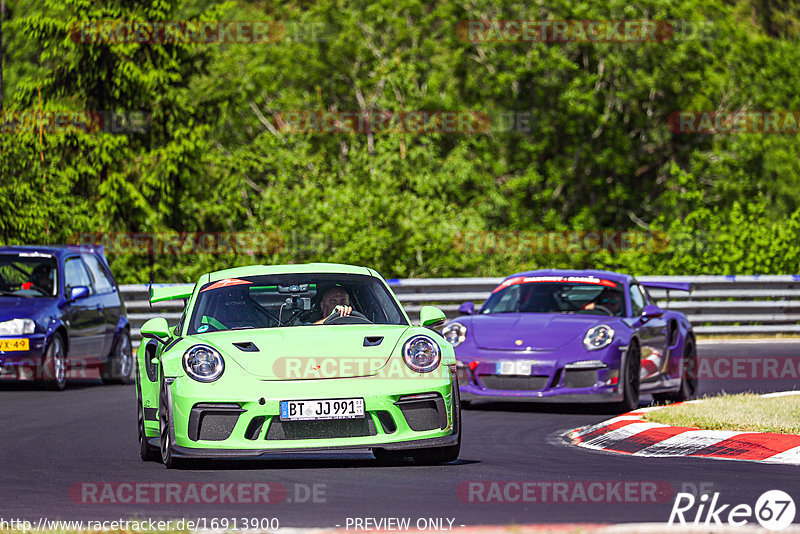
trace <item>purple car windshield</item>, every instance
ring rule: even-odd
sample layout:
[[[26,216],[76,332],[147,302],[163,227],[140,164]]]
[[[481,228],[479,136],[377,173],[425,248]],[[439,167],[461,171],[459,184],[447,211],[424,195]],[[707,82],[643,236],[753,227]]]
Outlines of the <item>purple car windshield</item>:
[[[525,278],[521,277],[517,279],[509,279],[496,288],[480,310],[480,314],[517,313],[549,313],[624,316],[624,297],[621,284],[608,280],[595,279],[586,281],[556,281],[551,278],[531,277]]]

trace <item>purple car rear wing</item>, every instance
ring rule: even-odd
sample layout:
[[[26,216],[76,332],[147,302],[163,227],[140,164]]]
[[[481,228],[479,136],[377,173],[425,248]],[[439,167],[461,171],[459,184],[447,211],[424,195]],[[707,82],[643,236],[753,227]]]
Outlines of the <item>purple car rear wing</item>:
[[[647,281],[640,281],[641,285],[647,288],[659,289],[672,290],[684,291],[689,292],[693,290],[693,283],[671,282]]]

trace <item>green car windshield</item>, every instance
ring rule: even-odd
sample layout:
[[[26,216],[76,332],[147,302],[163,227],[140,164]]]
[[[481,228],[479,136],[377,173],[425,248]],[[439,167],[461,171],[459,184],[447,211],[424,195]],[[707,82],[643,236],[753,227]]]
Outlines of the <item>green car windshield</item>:
[[[303,326],[319,324],[331,315],[330,306],[332,302],[352,306],[352,315],[329,324],[373,324],[408,325],[407,320],[392,295],[380,280],[372,276],[335,273],[315,274],[288,274],[253,276],[225,279],[208,283],[201,287],[192,311],[188,331],[189,335],[208,332],[246,329]]]

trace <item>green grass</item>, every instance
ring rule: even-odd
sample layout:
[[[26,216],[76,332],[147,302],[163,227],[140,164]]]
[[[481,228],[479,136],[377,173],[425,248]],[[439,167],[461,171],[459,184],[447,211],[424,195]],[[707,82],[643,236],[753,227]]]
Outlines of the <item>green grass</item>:
[[[796,434],[800,434],[800,395],[765,398],[759,395],[747,393],[745,394],[724,394],[717,396],[704,398],[702,402],[671,406],[645,413],[644,417],[646,421],[676,426],[713,430],[726,430]]]

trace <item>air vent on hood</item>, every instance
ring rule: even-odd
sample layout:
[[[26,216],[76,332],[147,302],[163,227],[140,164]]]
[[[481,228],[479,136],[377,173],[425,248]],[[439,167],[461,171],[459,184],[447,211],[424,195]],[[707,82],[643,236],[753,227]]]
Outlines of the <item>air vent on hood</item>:
[[[245,342],[237,342],[231,343],[236,347],[241,350],[245,352],[258,352],[259,350],[257,346],[252,342],[249,341]]]
[[[376,346],[380,345],[383,339],[383,336],[366,336],[364,339],[363,346],[365,347]]]

